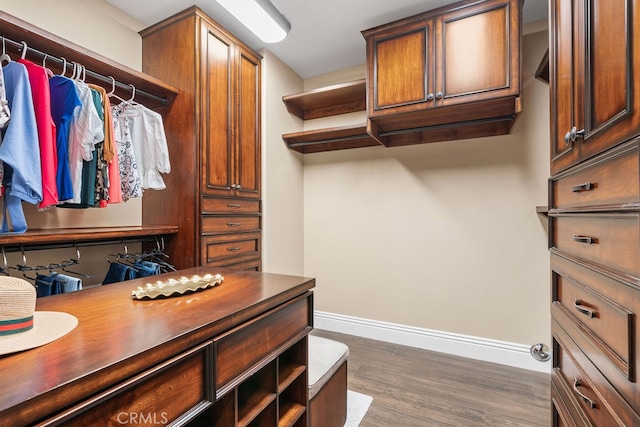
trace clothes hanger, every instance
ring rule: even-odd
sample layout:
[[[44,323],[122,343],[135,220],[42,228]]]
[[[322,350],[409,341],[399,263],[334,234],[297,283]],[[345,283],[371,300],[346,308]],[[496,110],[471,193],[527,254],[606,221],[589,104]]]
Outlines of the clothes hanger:
[[[49,54],[45,53],[43,59],[42,66],[45,70],[46,73],[48,77],[53,77],[53,71],[46,67],[46,60]]]
[[[122,105],[122,110],[121,117],[136,117],[141,115],[139,108],[142,105],[134,101],[135,95],[136,90],[134,84],[128,84],[132,89],[132,95],[130,99],[126,100],[121,100],[124,102],[119,105]]]
[[[107,93],[107,96],[114,99],[118,100],[122,103],[128,103],[128,100],[126,100],[122,98],[115,94],[116,86],[116,82],[113,76],[107,76],[111,79],[112,87],[111,91]]]
[[[0,274],[4,275],[9,276],[9,274],[8,269],[9,269],[5,251],[4,246],[1,247],[3,265],[0,268]]]
[[[12,62],[11,58],[10,57],[6,52],[5,38],[2,35],[2,53],[0,56],[0,67],[3,61],[6,61],[8,63]]]
[[[78,68],[78,63],[72,61],[73,67],[72,76],[71,74],[70,79],[75,80],[77,80]]]
[[[27,266],[27,261],[25,252],[23,247],[22,245],[20,246],[22,258],[22,264],[18,264],[14,267],[10,266],[8,268],[19,270],[24,278],[35,282],[37,279],[37,277],[31,277],[26,274],[27,271],[35,271],[34,267]]]
[[[71,258],[68,262],[60,264],[60,268],[62,271],[76,275],[87,278],[93,278],[94,276],[93,275],[79,272],[68,270],[67,267],[73,265],[78,265],[80,262],[80,252],[78,247],[75,243],[76,258]]]
[[[64,77],[66,73],[67,64],[67,60],[63,57],[61,57],[62,61],[63,61],[62,70],[59,76]]]
[[[22,50],[21,59],[25,60],[27,52],[28,48],[27,43],[23,41],[21,41],[22,46]]]

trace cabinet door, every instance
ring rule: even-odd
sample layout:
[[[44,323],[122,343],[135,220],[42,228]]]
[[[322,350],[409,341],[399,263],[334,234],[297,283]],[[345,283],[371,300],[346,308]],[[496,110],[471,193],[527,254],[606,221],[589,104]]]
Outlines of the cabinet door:
[[[436,105],[442,106],[459,104],[506,96],[517,96],[520,91],[519,63],[520,59],[520,8],[515,0],[489,0],[473,6],[453,10],[443,15],[437,20],[436,65]]]
[[[576,76],[579,65],[574,48],[580,28],[578,17],[582,13],[581,0],[551,0],[550,5],[550,14],[552,33],[550,43],[550,85],[551,107],[551,171],[552,175],[577,163],[580,157],[579,146],[570,141],[570,133],[578,118],[577,97],[581,92],[577,87],[578,82]]]
[[[261,159],[260,94],[261,90],[260,83],[260,59],[251,53],[238,48],[238,90],[236,134],[235,136],[236,146],[234,164],[235,169],[234,174],[235,197],[252,198],[260,198]]]
[[[634,33],[640,24],[638,8],[640,6],[636,0],[584,0],[584,5],[586,30],[583,51],[585,52],[584,65],[585,93],[584,122],[581,129],[585,132],[581,150],[582,159],[592,156],[637,134],[640,129],[640,103],[638,99],[638,72],[640,72],[640,50]]]
[[[203,25],[202,36],[202,68],[201,72],[202,102],[201,120],[202,132],[201,160],[202,164],[201,185],[202,194],[232,196],[233,192],[234,179],[232,167],[233,161],[233,144],[232,125],[234,118],[234,110],[232,109],[233,89],[232,65],[235,52],[233,42],[218,32]],[[188,119],[196,121],[193,125],[198,126],[197,117]]]
[[[371,40],[367,40],[368,49],[369,75],[374,80],[373,85],[369,84],[369,99],[374,101],[369,105],[369,115],[376,115],[376,112],[383,112],[395,108],[422,104],[417,108],[432,108],[434,104],[433,82],[434,64],[434,31],[433,20],[429,19],[425,21],[418,21],[399,28],[393,28],[373,35]]]

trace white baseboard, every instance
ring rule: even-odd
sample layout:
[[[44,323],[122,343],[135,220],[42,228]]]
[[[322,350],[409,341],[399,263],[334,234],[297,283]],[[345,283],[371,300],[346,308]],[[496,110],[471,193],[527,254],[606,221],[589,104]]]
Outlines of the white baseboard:
[[[550,373],[551,369],[551,361],[539,362],[531,356],[530,347],[526,345],[488,339],[396,324],[318,311],[314,311],[314,327],[320,329],[424,349],[485,361],[541,372]]]

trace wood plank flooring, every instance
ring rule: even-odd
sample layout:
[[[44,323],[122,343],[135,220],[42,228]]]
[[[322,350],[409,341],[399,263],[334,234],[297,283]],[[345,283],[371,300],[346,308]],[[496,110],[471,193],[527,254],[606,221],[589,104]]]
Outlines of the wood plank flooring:
[[[550,375],[436,352],[316,329],[312,334],[343,342],[351,348],[348,360],[348,389],[372,396],[373,401],[360,426],[371,427],[400,426],[404,427],[445,426],[465,427],[486,426],[550,426]]]

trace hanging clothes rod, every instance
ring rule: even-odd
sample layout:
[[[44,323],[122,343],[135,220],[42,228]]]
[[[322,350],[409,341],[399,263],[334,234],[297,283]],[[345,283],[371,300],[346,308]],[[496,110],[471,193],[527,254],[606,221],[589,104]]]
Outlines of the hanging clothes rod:
[[[136,95],[142,94],[145,97],[155,100],[164,106],[168,104],[168,100],[134,87],[133,85],[123,83],[116,80],[109,76],[105,76],[96,72],[89,70],[85,68],[85,73],[92,78],[107,84],[106,88],[108,89],[113,85],[118,88],[122,89]],[[21,53],[26,45],[26,51],[36,54],[47,61],[52,60],[60,65],[60,68],[63,68],[63,74],[67,71],[66,67],[69,66],[73,67],[74,63],[73,61],[67,61],[66,59],[51,55],[47,53],[29,46],[25,43],[16,41],[0,35],[0,41],[11,45]]]
[[[143,243],[158,242],[162,235],[152,235],[150,236],[126,237],[95,241],[71,241],[64,243],[32,244],[12,244],[0,245],[0,249],[6,253],[35,251],[72,248],[116,245],[135,243]]]

